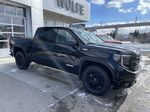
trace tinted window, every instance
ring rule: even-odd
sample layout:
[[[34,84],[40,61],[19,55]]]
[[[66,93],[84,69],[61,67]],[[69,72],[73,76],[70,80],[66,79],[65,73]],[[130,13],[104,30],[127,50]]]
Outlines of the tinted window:
[[[62,44],[67,44],[69,42],[73,42],[71,41],[75,42],[75,40],[70,32],[69,32],[65,30],[58,30],[58,32],[57,43]]]
[[[40,33],[39,38],[41,41],[49,42],[53,42],[52,43],[56,41],[57,34],[57,30],[55,29],[49,29],[45,28],[47,29],[41,29]]]
[[[82,30],[74,29],[74,31],[76,34],[82,41],[83,42],[86,44],[98,44],[103,42],[100,38],[92,33],[88,32],[89,31]]]

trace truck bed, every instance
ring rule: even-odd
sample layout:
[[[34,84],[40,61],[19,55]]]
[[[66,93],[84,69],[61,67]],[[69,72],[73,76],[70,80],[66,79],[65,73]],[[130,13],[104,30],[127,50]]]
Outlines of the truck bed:
[[[22,48],[25,52],[31,48],[32,44],[32,38],[26,37],[22,38],[24,37],[11,37],[9,41],[10,41],[10,49],[11,55],[15,56],[14,55],[14,53],[13,49],[16,48]]]

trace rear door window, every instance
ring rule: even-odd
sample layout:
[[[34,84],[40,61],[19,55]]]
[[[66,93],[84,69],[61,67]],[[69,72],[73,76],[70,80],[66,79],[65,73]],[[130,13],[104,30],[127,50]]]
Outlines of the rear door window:
[[[39,37],[39,40],[45,42],[55,43],[56,41],[57,33],[57,29],[51,28],[44,28],[46,29],[41,29]]]

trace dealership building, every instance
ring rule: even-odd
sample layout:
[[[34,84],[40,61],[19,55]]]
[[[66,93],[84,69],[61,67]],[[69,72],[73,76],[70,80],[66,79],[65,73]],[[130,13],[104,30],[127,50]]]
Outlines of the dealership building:
[[[27,36],[32,37],[34,34],[37,28],[43,26],[63,26],[67,27],[72,24],[75,23],[80,23],[84,22],[89,21],[90,17],[90,3],[85,0],[0,0],[0,48],[3,48],[8,47],[8,41],[11,36],[25,37]]]

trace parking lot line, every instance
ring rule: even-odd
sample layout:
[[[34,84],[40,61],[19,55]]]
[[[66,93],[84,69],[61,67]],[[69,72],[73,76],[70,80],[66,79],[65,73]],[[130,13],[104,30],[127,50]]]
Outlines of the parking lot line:
[[[60,101],[67,97],[71,95],[77,91],[81,88],[83,87],[81,85],[80,87],[72,91],[61,98],[55,102],[51,104],[47,107],[41,110],[40,112],[45,112],[45,111],[53,106]]]

